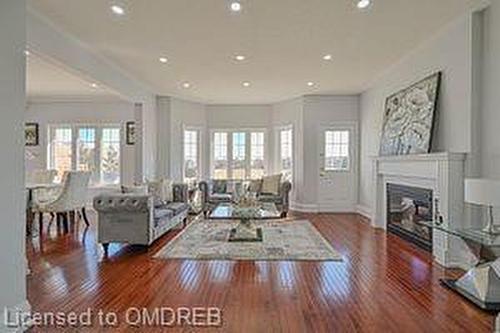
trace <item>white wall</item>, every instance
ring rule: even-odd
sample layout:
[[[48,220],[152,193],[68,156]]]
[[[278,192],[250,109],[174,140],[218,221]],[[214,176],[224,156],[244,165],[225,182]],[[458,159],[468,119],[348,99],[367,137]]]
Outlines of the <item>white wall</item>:
[[[37,169],[45,169],[47,166],[47,160],[48,128],[49,124],[120,124],[122,129],[121,161],[122,183],[127,184],[133,184],[135,176],[135,163],[136,165],[135,153],[136,145],[127,145],[125,135],[125,122],[134,120],[134,105],[126,102],[56,102],[51,103],[47,102],[37,103],[28,103],[25,118],[26,122],[35,122],[39,124],[40,138],[40,144],[36,147],[27,147],[26,168],[27,172]]]
[[[291,197],[290,199],[294,205],[298,202],[298,194],[304,185],[304,181],[303,136],[303,119],[304,101],[303,97],[281,102],[273,105],[272,121],[273,133],[270,144],[272,155],[272,171],[277,173],[279,170],[279,149],[277,146],[280,127],[292,125],[293,129],[293,154],[294,158],[292,188]]]
[[[3,309],[29,311],[29,306],[26,297],[25,216],[25,207],[26,199],[24,189],[24,120],[25,98],[25,58],[23,54],[26,40],[25,29],[25,0],[2,0],[0,4],[0,110],[1,117],[0,126],[0,145],[3,158],[1,163],[2,169],[2,175],[0,179],[0,210],[2,214],[2,220],[0,224],[0,262],[2,266],[0,277],[0,308],[3,314]],[[0,332],[16,331],[14,328],[5,328],[4,320],[0,320]]]
[[[344,122],[357,123],[359,118],[359,96],[304,96],[303,124],[304,166],[304,182],[297,199],[301,203],[307,205],[318,205],[318,189],[319,173],[320,167],[318,163],[320,152],[320,146],[318,141],[319,137],[320,126],[326,126]],[[338,189],[348,191],[350,189]]]
[[[500,141],[499,137],[500,119],[500,1],[495,0],[489,9],[485,11],[484,32],[484,61],[483,78],[482,85],[483,89],[482,102],[481,142],[482,150],[482,175],[485,177],[500,179]]]
[[[473,99],[471,86],[473,69],[472,62],[472,19],[469,15],[455,21],[389,69],[374,82],[373,86],[362,94],[360,115],[361,123],[361,163],[359,203],[369,209],[371,205],[372,191],[372,161],[370,157],[378,155],[380,136],[383,118],[384,105],[386,97],[420,79],[439,70],[443,72],[442,88],[440,93],[439,118],[434,147],[434,151],[471,152],[473,131],[472,126],[472,103]]]
[[[207,158],[209,151],[209,141],[207,140],[206,125],[207,122],[205,106],[202,104],[187,101],[175,98],[171,98],[170,111],[170,129],[171,133],[170,140],[170,177],[176,181],[180,181],[183,179],[182,170],[182,160],[183,150],[182,146],[183,140],[183,130],[185,126],[198,127],[201,131],[202,149],[201,153],[202,163],[202,170],[206,173],[208,169],[208,162]]]

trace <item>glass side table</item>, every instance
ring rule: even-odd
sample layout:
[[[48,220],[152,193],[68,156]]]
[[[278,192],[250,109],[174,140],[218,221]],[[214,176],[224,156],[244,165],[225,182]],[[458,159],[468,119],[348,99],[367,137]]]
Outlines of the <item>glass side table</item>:
[[[419,222],[423,225],[446,233],[461,238],[467,245],[471,251],[477,257],[477,264],[458,279],[442,279],[441,283],[447,287],[457,292],[483,309],[490,311],[500,311],[500,235],[494,235],[488,234],[479,229],[453,229],[434,222]]]

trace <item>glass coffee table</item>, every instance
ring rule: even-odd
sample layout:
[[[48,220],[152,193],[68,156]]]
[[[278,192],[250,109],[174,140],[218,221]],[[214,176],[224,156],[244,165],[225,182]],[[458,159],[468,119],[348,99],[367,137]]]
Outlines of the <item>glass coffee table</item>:
[[[419,222],[420,224],[462,239],[477,259],[477,264],[458,279],[442,279],[441,283],[447,287],[457,292],[483,309],[496,312],[500,310],[500,235],[495,235],[486,233],[480,229],[462,229],[450,228],[444,225],[433,222]]]
[[[281,214],[274,203],[263,203],[256,207],[239,209],[234,203],[219,203],[209,215],[209,220],[235,220],[240,222],[236,227],[231,229],[228,240],[230,242],[261,242],[263,239],[262,228],[256,227],[253,221],[261,220],[281,219]]]

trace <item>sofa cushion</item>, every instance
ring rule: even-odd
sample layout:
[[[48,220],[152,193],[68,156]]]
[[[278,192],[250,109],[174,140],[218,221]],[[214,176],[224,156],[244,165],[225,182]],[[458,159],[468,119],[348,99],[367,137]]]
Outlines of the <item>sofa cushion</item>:
[[[277,175],[267,176],[263,177],[262,182],[261,192],[263,193],[267,193],[277,195],[279,194],[282,174],[278,174]]]
[[[281,196],[267,193],[263,193],[259,195],[258,200],[262,202],[279,203],[283,202],[282,201],[282,197]]]
[[[173,203],[168,203],[166,206],[166,208],[172,211],[174,215],[177,215],[183,212],[184,211],[189,209],[189,205],[187,203],[175,202],[171,202]]]
[[[126,194],[148,195],[148,190],[147,186],[130,186],[122,185],[121,188],[121,193]]]
[[[165,206],[163,207],[154,209],[154,219],[159,219],[172,218],[174,214],[174,212],[170,209]]]
[[[209,201],[214,203],[225,202],[230,202],[232,197],[232,195],[230,194],[212,194],[209,199]]]

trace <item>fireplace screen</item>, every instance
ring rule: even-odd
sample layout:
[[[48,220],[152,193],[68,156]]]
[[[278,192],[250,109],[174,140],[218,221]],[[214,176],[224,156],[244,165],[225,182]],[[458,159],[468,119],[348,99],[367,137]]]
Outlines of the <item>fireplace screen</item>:
[[[417,245],[427,250],[432,251],[432,230],[419,224],[418,221],[431,221],[433,214],[432,210],[433,194],[432,190],[394,184],[387,184],[387,226],[388,230]]]

